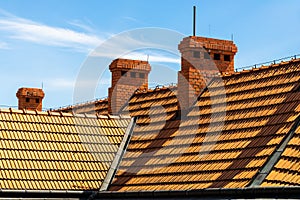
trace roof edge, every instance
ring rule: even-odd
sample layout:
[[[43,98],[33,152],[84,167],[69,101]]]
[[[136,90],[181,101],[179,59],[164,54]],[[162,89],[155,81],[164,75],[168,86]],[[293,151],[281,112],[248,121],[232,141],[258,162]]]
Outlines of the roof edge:
[[[107,191],[99,192],[95,198],[96,199],[173,199],[171,200],[178,199],[211,199],[220,199],[245,198],[249,199],[266,198],[299,198],[300,187],[258,187],[254,188],[231,188],[233,189],[225,188],[214,188],[195,190],[187,190],[165,191],[145,191],[127,192]]]
[[[34,110],[36,111],[21,109],[23,110],[18,109],[8,108],[0,108],[0,113],[20,114],[31,115],[38,115],[51,116],[70,117],[82,118],[107,119],[130,119],[130,116],[124,115],[106,115],[94,114],[96,115],[90,114],[84,114],[68,113],[60,111],[40,111]]]
[[[95,192],[96,191],[89,190],[85,191],[75,190],[14,190],[4,189],[0,189],[0,198],[6,198],[4,199],[13,198],[26,198],[30,199],[35,198],[45,199],[62,198],[85,198]]]

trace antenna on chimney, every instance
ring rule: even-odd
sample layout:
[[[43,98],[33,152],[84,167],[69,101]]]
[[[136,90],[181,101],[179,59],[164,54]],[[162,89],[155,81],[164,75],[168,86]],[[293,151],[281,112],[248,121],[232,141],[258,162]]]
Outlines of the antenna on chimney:
[[[193,36],[197,35],[196,34],[196,6],[193,6]]]

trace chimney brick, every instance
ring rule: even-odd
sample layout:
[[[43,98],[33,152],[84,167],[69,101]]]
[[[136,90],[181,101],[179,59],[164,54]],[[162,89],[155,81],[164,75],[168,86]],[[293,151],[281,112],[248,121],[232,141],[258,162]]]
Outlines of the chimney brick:
[[[119,114],[120,110],[126,103],[137,89],[144,90],[148,90],[148,75],[151,70],[150,64],[146,61],[137,60],[121,59],[116,59],[110,64],[109,68],[112,73],[112,79],[111,86],[108,91],[108,99],[109,105],[108,110],[110,114]]]
[[[17,91],[16,95],[18,99],[18,109],[36,110],[41,111],[42,111],[42,101],[45,95],[42,89],[36,88],[21,88]]]
[[[178,48],[181,54],[181,71],[178,72],[178,96],[180,104],[180,109],[183,111],[188,109],[195,101],[197,97],[202,91],[206,86],[212,78],[220,74],[227,73],[234,73],[234,57],[237,51],[237,48],[233,41],[193,36],[191,36],[183,39],[178,46]]]

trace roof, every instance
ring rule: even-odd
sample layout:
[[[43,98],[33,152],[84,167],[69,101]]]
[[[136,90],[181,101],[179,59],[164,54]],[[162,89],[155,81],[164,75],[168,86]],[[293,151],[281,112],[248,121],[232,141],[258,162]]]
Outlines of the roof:
[[[273,169],[268,175],[262,184],[262,186],[268,187],[272,187],[279,186],[277,187],[288,186],[300,186],[300,170],[299,172],[300,166],[300,127],[299,125],[294,134],[294,135],[288,143],[280,158],[280,159],[276,164]]]
[[[248,200],[249,199],[299,199],[299,193],[300,187],[261,187],[257,188],[233,188],[235,189],[227,188],[216,188],[193,190],[162,191],[143,191],[131,192],[133,191],[125,192],[103,191],[97,193],[93,191],[55,191],[51,190],[47,191],[40,191],[32,190],[28,191],[24,190],[21,191],[17,190],[5,191],[7,190],[0,190],[0,197],[7,199],[46,199],[88,199],[95,200],[99,199],[103,200],[116,199],[149,199],[170,199],[174,200],[191,199],[209,199],[213,200],[214,199],[218,200],[223,199],[245,199],[246,196]]]
[[[158,86],[152,89],[144,90],[136,90],[133,96],[122,109],[122,115],[123,114],[133,117],[138,117],[137,124],[148,123],[150,122],[149,113],[153,119],[150,119],[158,121],[163,120],[160,118],[155,119],[153,118],[158,117],[160,112],[167,113],[169,119],[175,116],[178,109],[177,91],[177,87],[173,85],[168,86],[164,86],[160,87]],[[71,112],[82,114],[93,114],[108,115],[108,98],[103,99],[87,102],[57,109],[54,111],[73,113]]]
[[[264,199],[299,199],[299,187],[285,187],[281,188],[277,187],[261,187],[259,188],[236,188],[232,189],[224,188],[215,188],[195,190],[189,190],[167,191],[140,191],[132,192],[134,191],[124,192],[119,192],[109,191],[98,193],[94,198],[95,200],[100,199],[136,199],[169,199],[173,200],[192,199],[203,199],[205,200],[210,199],[214,199],[218,200],[223,199],[246,199]]]
[[[146,91],[137,91],[125,106],[122,111],[123,114],[132,116],[133,117],[137,117],[137,121],[136,123],[140,126],[146,126],[150,123],[154,123],[169,120],[177,116],[178,107],[177,90],[177,86],[169,86],[167,87],[157,87],[154,89],[150,89]]]
[[[71,112],[82,114],[94,114],[107,115],[108,113],[108,101],[106,97],[105,99],[101,99],[83,103],[78,104],[61,108],[53,110],[56,111],[60,112],[64,112],[73,113]]]
[[[23,110],[0,109],[0,135],[1,139],[0,146],[1,163],[0,184],[1,190],[98,190],[101,186],[104,180],[126,131],[130,118],[126,117],[100,116],[78,115],[74,115],[66,113],[29,111]]]
[[[189,190],[211,188],[240,188],[290,186],[299,186],[300,182],[298,164],[300,157],[299,137],[300,131],[298,127],[300,119],[299,115],[300,59],[294,59],[290,61],[223,75],[222,79],[218,78],[214,79],[198,99],[194,106],[188,113],[187,117],[181,115],[179,111],[179,103],[177,99],[177,87],[165,87],[136,92],[123,109],[123,114],[127,114],[138,118],[129,145],[114,179],[109,188],[110,191],[140,191]],[[85,104],[80,111],[84,112]],[[97,111],[97,106],[93,108]]]
[[[262,185],[272,186],[284,183],[288,185],[296,185],[300,183],[299,170],[287,167],[298,161],[299,157],[298,134],[299,128],[294,136],[293,129],[298,126],[297,121],[300,112],[299,99],[300,60],[291,60],[291,61],[225,76],[221,79],[214,79],[203,93],[190,111],[187,117],[174,117],[166,118],[166,114],[160,105],[161,111],[151,111],[152,107],[159,107],[158,100],[151,101],[153,105],[148,112],[148,107],[138,110],[138,106],[148,105],[143,103],[153,95],[145,93],[142,99],[137,98],[138,104],[129,103],[129,110],[133,110],[134,115],[143,117],[146,112],[155,114],[154,118],[163,120],[141,121],[141,125],[136,126],[126,152],[113,182],[109,190],[115,191],[187,190],[209,188],[241,188],[255,186],[259,178],[264,176],[260,174],[262,169],[266,169],[267,177]],[[280,148],[284,149],[282,156],[279,150]],[[287,181],[281,179],[285,174]],[[287,147],[283,144],[288,143]]]

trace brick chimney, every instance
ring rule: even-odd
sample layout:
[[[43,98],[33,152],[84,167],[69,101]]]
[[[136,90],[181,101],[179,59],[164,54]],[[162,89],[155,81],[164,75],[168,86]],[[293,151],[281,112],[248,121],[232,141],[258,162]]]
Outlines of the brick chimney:
[[[42,101],[45,95],[42,89],[36,88],[21,88],[17,91],[16,95],[18,99],[18,109],[36,110],[41,111],[42,111]]]
[[[178,72],[178,96],[181,110],[183,111],[189,108],[195,101],[197,97],[206,86],[212,78],[219,74],[226,73],[234,73],[234,57],[237,51],[237,48],[233,41],[193,36],[191,36],[183,39],[178,46],[178,48],[181,54],[181,71]]]
[[[112,74],[112,81],[111,86],[108,91],[108,99],[109,105],[108,109],[110,114],[118,114],[120,110],[130,98],[137,89],[142,89],[140,90],[148,89],[148,75],[151,70],[150,64],[146,61],[137,60],[121,59],[116,59],[110,64],[109,68]]]

